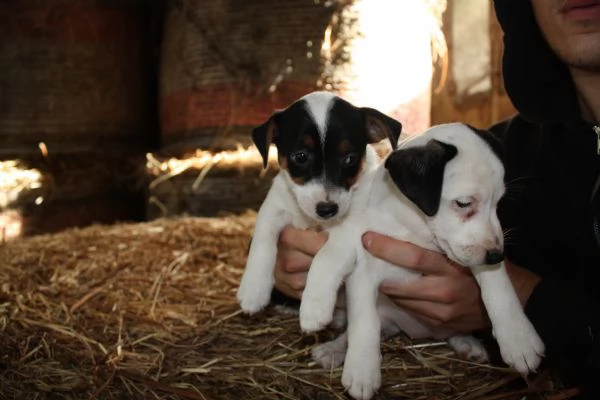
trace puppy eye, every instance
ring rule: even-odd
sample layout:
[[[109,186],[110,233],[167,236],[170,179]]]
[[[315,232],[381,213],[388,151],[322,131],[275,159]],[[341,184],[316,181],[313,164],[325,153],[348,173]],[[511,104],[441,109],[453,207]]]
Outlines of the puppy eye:
[[[357,164],[359,160],[359,156],[353,153],[350,153],[343,157],[341,161],[342,167],[351,167]]]
[[[467,208],[471,206],[472,204],[472,202],[471,201],[467,201],[455,200],[455,204],[460,208]]]
[[[309,156],[307,152],[305,151],[298,151],[294,153],[293,152],[290,156],[290,160],[291,158],[292,162],[299,166],[303,166],[307,164],[309,160]]]

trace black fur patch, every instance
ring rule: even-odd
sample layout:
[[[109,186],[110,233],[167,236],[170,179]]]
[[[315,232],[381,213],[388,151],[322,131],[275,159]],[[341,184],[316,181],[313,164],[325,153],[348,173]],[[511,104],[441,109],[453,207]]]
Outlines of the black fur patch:
[[[474,132],[488,144],[494,154],[504,163],[504,152],[502,144],[499,140],[491,131],[479,129],[472,126],[468,124],[464,124]]]
[[[432,139],[426,145],[397,150],[390,154],[386,160],[385,166],[394,182],[401,192],[427,215],[432,216],[437,213],[441,199],[444,170],[447,162],[456,156],[458,150],[455,146]]]
[[[356,107],[339,97],[334,97],[331,103],[326,124],[325,143],[322,143],[318,128],[312,116],[305,100],[297,101],[284,110],[274,113],[267,122],[253,130],[253,139],[263,159],[263,165],[267,166],[269,145],[273,142],[277,147],[280,159],[294,181],[300,184],[308,182],[312,179],[324,177],[327,185],[349,189],[361,171],[366,150],[367,143],[374,143],[388,137],[394,148],[401,132],[401,123],[373,109]]]

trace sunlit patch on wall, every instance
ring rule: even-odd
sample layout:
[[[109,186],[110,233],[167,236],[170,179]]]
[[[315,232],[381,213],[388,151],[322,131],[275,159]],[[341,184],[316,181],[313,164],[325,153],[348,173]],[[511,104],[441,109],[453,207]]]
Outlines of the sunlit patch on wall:
[[[342,53],[346,54],[345,62],[338,62],[329,66],[328,74],[331,78],[333,89],[356,105],[374,107],[395,117],[402,121],[405,131],[411,133],[419,132],[430,126],[431,80],[433,71],[432,40],[440,35],[441,15],[445,9],[445,1],[409,0],[357,0],[342,12],[339,32],[334,36],[330,30],[326,32],[322,53],[335,58],[335,50],[344,47]],[[432,12],[432,4],[436,4],[441,11]]]
[[[21,215],[20,209],[29,205],[39,205],[43,203],[44,198],[41,194],[41,190],[43,185],[43,178],[41,172],[35,169],[28,168],[17,160],[8,160],[6,161],[0,161],[0,242],[11,240],[21,236],[23,232],[23,221]]]

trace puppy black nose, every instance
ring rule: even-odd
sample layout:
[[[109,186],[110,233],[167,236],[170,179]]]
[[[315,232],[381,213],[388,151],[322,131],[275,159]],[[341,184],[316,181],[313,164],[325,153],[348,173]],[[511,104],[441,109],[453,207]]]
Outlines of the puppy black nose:
[[[332,217],[336,215],[338,211],[338,206],[336,203],[332,202],[319,202],[316,206],[316,214],[322,218],[327,219]]]
[[[487,265],[492,265],[497,264],[503,261],[504,257],[504,253],[502,251],[493,249],[494,250],[489,250],[486,252],[485,263]]]

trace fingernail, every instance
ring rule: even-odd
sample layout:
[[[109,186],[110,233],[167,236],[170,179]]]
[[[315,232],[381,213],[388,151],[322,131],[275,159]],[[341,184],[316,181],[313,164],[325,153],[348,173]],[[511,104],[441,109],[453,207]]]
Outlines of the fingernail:
[[[362,239],[363,245],[367,250],[370,248],[372,240],[372,235],[368,232],[364,234],[363,233]]]

